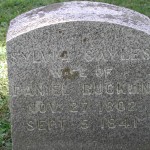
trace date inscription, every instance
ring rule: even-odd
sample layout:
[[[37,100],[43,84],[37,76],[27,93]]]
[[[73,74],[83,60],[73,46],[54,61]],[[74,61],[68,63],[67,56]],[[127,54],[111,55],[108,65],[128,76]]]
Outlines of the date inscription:
[[[40,131],[50,131],[59,130],[64,131],[70,129],[88,130],[92,129],[93,126],[96,126],[93,128],[102,130],[109,129],[115,129],[119,128],[126,129],[133,129],[137,128],[138,124],[138,118],[134,116],[126,116],[124,117],[120,117],[116,118],[110,117],[102,117],[96,122],[91,123],[91,120],[85,119],[81,119],[77,121],[76,120],[72,121],[71,120],[51,118],[47,119],[40,119],[28,120],[26,124],[27,130],[30,131],[35,131],[33,130]]]
[[[114,102],[110,101],[102,102],[97,102],[99,103],[94,102],[94,103],[90,101],[80,102],[68,102],[66,105],[62,103],[59,103],[55,101],[48,102],[48,103],[40,101],[36,101],[38,102],[31,103],[29,104],[28,109],[27,109],[30,114],[38,114],[36,113],[43,114],[48,113],[52,114],[68,112],[66,113],[86,113],[95,112],[95,111],[99,114],[106,112],[108,113],[115,112],[119,113],[126,112],[132,112],[136,111],[139,112],[143,111],[140,109],[144,107],[140,107],[137,104],[137,103],[133,101],[129,102],[119,101]],[[92,109],[93,107],[94,109],[94,110]]]

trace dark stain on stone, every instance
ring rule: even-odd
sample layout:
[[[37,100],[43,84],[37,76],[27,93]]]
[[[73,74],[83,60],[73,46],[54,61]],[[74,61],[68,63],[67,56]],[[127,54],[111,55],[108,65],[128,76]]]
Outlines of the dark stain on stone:
[[[59,33],[62,33],[61,29],[60,31],[59,29]]]
[[[125,23],[131,22],[135,25],[137,25],[138,22],[144,23],[145,22],[145,18],[144,20],[141,16],[137,15],[134,15],[136,14],[128,16],[127,14],[123,14],[125,15],[121,15],[124,17],[123,22],[127,22]]]
[[[127,18],[123,18],[122,21],[126,23],[130,22],[129,21],[129,19]]]
[[[111,19],[115,19],[115,17],[111,15],[105,15],[105,17]]]
[[[37,9],[33,9],[32,11],[28,12],[24,15],[26,15],[26,17],[30,18],[34,17],[35,14],[38,14],[40,16],[38,17],[43,17],[45,15],[43,13],[39,14],[38,13],[44,10],[42,9],[44,8],[39,8]]]
[[[93,3],[89,3],[84,7],[94,7]]]
[[[145,22],[145,18],[140,17],[142,16],[137,15],[133,15],[132,17],[131,15],[131,19],[137,22],[135,23],[136,25],[138,21],[144,23]]]
[[[99,7],[109,7],[105,4],[97,3],[97,5],[96,5],[92,3],[96,1],[92,0],[94,1],[92,2],[87,3],[84,7],[94,7],[92,8]],[[79,2],[79,4],[80,4],[80,3]]]
[[[55,3],[57,4],[52,4],[45,7],[44,7],[42,11],[48,12],[52,11],[56,11],[57,10],[62,6],[63,6],[63,3]]]
[[[33,16],[34,18],[34,15],[39,13],[41,11],[45,12],[46,13],[47,12],[54,11],[58,10],[62,5],[63,7],[63,3],[55,3],[57,4],[52,4],[44,7],[33,10],[27,13],[26,12],[26,17],[32,18]],[[43,17],[44,15],[44,13],[43,14],[39,14],[39,17]]]
[[[67,67],[63,69],[62,72],[62,76],[64,79],[68,79],[72,80],[79,76],[79,72],[77,71],[71,71],[69,67]]]
[[[84,37],[83,42],[86,42],[87,40],[87,38],[85,38]]]
[[[67,51],[63,51],[60,56],[60,57],[65,58],[69,57],[67,55]]]
[[[112,4],[106,5],[108,4],[103,4],[99,3],[97,6],[105,8],[105,7],[111,10],[120,11],[120,8],[119,7]]]
[[[38,14],[40,18],[44,17],[46,15],[44,13],[40,13]]]

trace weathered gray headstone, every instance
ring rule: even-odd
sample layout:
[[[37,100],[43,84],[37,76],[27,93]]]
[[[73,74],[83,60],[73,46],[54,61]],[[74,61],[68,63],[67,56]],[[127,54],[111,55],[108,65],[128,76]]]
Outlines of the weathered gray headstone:
[[[103,3],[89,2],[83,2],[69,2],[52,5],[35,9],[19,16],[11,21],[7,37],[7,45],[8,67],[11,102],[11,110],[13,150],[150,150],[150,18],[131,10]]]

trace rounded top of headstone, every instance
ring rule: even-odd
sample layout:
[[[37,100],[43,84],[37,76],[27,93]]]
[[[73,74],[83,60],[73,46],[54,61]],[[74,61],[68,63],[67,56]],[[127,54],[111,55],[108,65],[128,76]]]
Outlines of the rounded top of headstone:
[[[130,27],[134,29],[142,31],[150,35],[150,19],[146,16],[134,11],[121,7],[120,7],[113,5],[99,2],[79,1],[72,1],[74,2],[69,2],[59,3],[53,4],[35,9],[34,9],[19,16],[14,19],[10,22],[10,26],[7,35],[7,41],[9,41],[14,38],[20,35],[28,32],[32,30],[53,24],[54,24],[77,21],[86,21],[105,22]]]

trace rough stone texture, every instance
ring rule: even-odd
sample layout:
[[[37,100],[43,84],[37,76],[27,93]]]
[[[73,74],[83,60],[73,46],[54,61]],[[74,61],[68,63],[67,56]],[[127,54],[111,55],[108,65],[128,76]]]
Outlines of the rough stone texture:
[[[103,22],[112,23],[129,27],[133,28],[137,30],[143,31],[146,33],[150,34],[150,22],[148,17],[134,11],[121,7],[116,7],[118,6],[103,3],[93,2],[89,2],[85,1],[83,2],[69,2],[54,4],[45,7],[41,7],[30,11],[17,17],[11,21],[10,26],[7,37],[7,41],[8,41],[15,37],[30,31],[41,27],[48,26],[54,24],[70,22],[77,21],[92,21]]]
[[[8,32],[7,41],[7,47],[8,67],[11,102],[11,111],[13,150],[150,150],[150,49],[150,19],[142,14],[123,8],[108,4],[92,2],[69,2],[67,3],[61,3],[39,8],[26,13],[18,17],[12,21]]]

